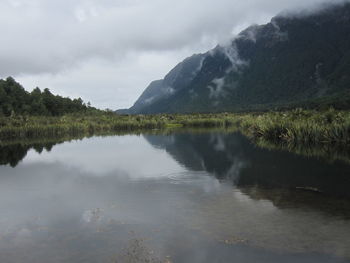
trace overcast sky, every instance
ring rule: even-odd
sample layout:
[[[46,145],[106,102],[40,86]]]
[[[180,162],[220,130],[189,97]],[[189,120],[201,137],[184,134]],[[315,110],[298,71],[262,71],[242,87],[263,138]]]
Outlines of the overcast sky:
[[[248,25],[256,23],[260,24],[268,22],[272,16],[286,9],[313,8],[322,2],[334,2],[338,0],[185,0],[10,0],[0,0],[0,77],[14,76],[29,92],[35,87],[48,88],[53,92],[64,96],[81,97],[96,107],[116,109],[130,107],[152,80],[160,79],[180,61],[194,53],[204,52],[220,43],[224,43]]]

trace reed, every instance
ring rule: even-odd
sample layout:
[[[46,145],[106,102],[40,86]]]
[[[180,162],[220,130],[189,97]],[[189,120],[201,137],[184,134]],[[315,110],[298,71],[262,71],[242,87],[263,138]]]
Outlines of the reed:
[[[172,129],[183,128],[226,128],[233,127],[249,137],[254,139],[261,138],[274,143],[282,143],[310,145],[325,144],[332,145],[337,144],[350,145],[350,111],[337,111],[333,109],[321,111],[296,109],[291,111],[279,112],[251,113],[189,114],[129,115],[120,115],[109,113],[72,114],[59,117],[52,117],[16,116],[0,118],[0,140],[12,140],[24,138],[39,138],[90,135],[102,133],[130,132],[140,130]]]
[[[338,111],[331,109],[325,112],[309,111],[304,111],[300,109],[288,112],[276,112],[266,113],[256,116],[248,115],[244,115],[240,117],[242,119],[240,127],[245,134],[253,138],[262,138],[271,141],[287,143],[312,145],[319,144],[335,144],[350,145],[350,113]]]

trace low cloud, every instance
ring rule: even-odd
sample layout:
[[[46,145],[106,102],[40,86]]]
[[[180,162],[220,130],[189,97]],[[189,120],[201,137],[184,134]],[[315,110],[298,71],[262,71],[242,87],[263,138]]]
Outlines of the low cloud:
[[[286,9],[299,10],[313,10],[322,3],[332,3],[336,1],[314,0],[306,1],[302,0],[248,0],[244,1],[232,0],[179,0],[175,1],[167,0],[62,0],[58,1],[36,0],[0,0],[0,26],[1,34],[0,57],[0,77],[11,75],[19,78],[28,89],[44,85],[60,92],[62,88],[68,95],[79,94],[93,94],[86,97],[99,106],[108,105],[113,108],[130,106],[155,75],[155,79],[159,79],[178,62],[192,53],[204,52],[219,43],[225,42],[245,27],[254,23],[265,23],[274,15]],[[139,67],[137,57],[146,55],[151,57],[168,56],[163,59],[161,66],[155,66],[151,59],[145,67],[158,68],[154,73]],[[104,86],[93,87],[85,82],[95,83],[99,81],[104,70],[110,74],[120,76],[123,71],[123,77],[105,76]],[[84,72],[88,67],[92,70],[97,67],[99,69],[84,76]],[[60,88],[56,87],[59,78],[67,86]],[[99,60],[98,66],[92,64]],[[68,82],[74,80],[74,85]]]

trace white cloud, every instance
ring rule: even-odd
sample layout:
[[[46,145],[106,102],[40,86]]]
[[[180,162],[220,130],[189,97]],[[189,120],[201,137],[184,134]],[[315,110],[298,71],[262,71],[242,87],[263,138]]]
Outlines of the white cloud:
[[[248,0],[244,1],[234,0],[179,0],[175,1],[165,0],[35,0],[0,0],[0,30],[1,34],[0,57],[0,77],[11,75],[19,79],[27,89],[31,89],[35,86],[50,87],[55,91],[73,96],[77,95],[91,101],[93,105],[112,108],[129,107],[152,79],[159,79],[178,62],[193,53],[203,52],[221,42],[225,41],[246,26],[255,23],[264,23],[274,15],[284,9],[311,6],[326,0],[292,0]]]
[[[48,88],[54,92],[64,96],[77,97],[81,97],[85,102],[90,101],[94,106],[96,105],[101,108],[116,108],[116,104],[120,108],[129,107],[151,81],[165,75],[183,56],[187,56],[189,51],[180,51],[178,52],[155,52],[131,53],[127,54],[117,62],[115,61],[108,61],[101,59],[92,59],[74,68],[53,74],[49,73],[30,75],[21,75],[17,78],[19,82],[27,84],[25,86],[30,90],[36,87],[39,83],[41,88]]]

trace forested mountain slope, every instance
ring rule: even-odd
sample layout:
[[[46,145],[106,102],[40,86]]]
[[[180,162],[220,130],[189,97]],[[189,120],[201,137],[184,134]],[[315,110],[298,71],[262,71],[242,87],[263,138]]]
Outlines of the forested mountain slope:
[[[131,109],[120,111],[124,113],[161,113],[210,112],[271,109],[278,107],[315,105],[324,103],[342,107],[350,107],[350,3],[324,7],[315,13],[284,14],[274,17],[269,24],[259,26],[255,25],[248,28],[242,32],[227,46],[218,46],[204,54],[198,54],[186,59],[175,67],[164,79],[152,82]]]

